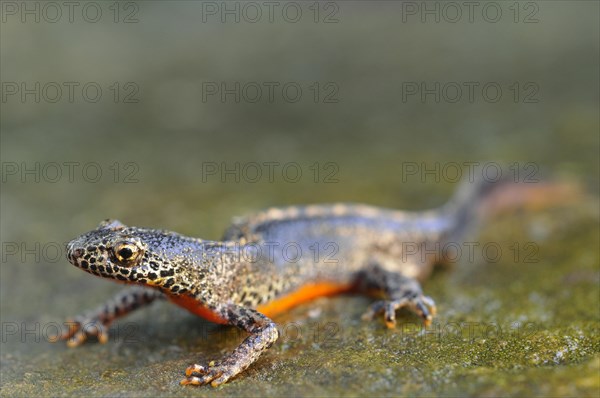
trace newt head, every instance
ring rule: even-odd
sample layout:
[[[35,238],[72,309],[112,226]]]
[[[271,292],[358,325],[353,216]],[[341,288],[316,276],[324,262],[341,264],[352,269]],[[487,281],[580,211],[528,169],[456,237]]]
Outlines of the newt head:
[[[179,294],[187,292],[190,287],[182,267],[187,263],[194,261],[193,254],[185,253],[186,242],[189,248],[191,239],[172,232],[160,230],[133,227],[129,227],[116,220],[104,220],[97,228],[78,237],[69,242],[66,247],[67,259],[75,266],[94,275],[127,283],[134,283],[159,288],[172,294]]]

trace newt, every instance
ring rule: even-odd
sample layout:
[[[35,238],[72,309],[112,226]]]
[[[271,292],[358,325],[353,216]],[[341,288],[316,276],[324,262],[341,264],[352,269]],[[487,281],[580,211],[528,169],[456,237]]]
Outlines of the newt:
[[[435,300],[424,294],[421,286],[440,259],[424,255],[423,250],[429,244],[461,241],[472,225],[498,211],[525,205],[543,205],[560,201],[569,196],[570,189],[551,183],[524,184],[505,180],[493,181],[480,178],[463,184],[449,202],[438,209],[408,212],[358,204],[310,205],[268,209],[233,221],[221,241],[198,239],[163,230],[127,226],[116,220],[105,220],[96,228],[67,243],[67,259],[75,266],[91,274],[131,285],[96,309],[74,318],[69,329],[57,337],[73,347],[81,344],[90,336],[96,336],[102,344],[108,340],[108,326],[115,320],[158,299],[166,299],[209,321],[241,329],[250,334],[232,353],[205,365],[193,364],[186,369],[182,385],[221,385],[251,366],[278,338],[278,328],[272,318],[292,307],[319,297],[351,292],[370,294],[377,292],[383,296],[367,309],[362,319],[369,320],[382,315],[386,326],[394,329],[397,309],[407,308],[419,316],[427,326],[436,314]],[[315,256],[315,245],[319,245],[327,254]],[[412,250],[408,254],[407,243],[411,243]]]

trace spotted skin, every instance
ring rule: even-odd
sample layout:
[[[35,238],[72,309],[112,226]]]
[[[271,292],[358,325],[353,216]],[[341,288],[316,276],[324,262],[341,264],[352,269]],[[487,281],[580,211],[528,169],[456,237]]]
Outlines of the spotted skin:
[[[245,218],[235,220],[221,241],[210,241],[187,237],[168,231],[127,226],[115,220],[106,220],[95,229],[69,242],[67,246],[67,258],[74,265],[90,274],[133,285],[96,310],[75,318],[68,331],[59,336],[71,346],[80,345],[89,336],[97,336],[100,343],[107,340],[106,328],[113,320],[157,299],[167,299],[210,321],[234,326],[250,334],[230,355],[206,365],[192,364],[185,372],[184,385],[223,384],[253,364],[278,338],[276,324],[269,318],[293,306],[316,297],[350,291],[369,293],[376,291],[383,293],[385,299],[375,302],[362,317],[368,320],[382,313],[387,326],[392,328],[396,325],[395,311],[406,306],[429,324],[437,311],[433,300],[423,294],[420,282],[426,279],[439,259],[422,255],[427,244],[457,241],[484,209],[489,212],[489,203],[501,208],[496,192],[503,192],[508,182],[480,181],[463,186],[448,204],[434,211],[404,212],[363,205],[339,204],[270,209]],[[507,201],[513,207],[518,201]]]

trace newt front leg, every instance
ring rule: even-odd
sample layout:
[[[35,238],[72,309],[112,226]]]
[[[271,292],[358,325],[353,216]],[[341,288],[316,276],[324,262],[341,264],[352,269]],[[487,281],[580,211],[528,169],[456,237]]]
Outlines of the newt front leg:
[[[164,295],[160,291],[141,287],[130,287],[119,292],[111,299],[95,309],[70,319],[66,322],[69,326],[68,330],[61,334],[52,338],[51,341],[66,340],[69,347],[75,347],[81,345],[90,336],[96,336],[101,344],[108,342],[108,328],[113,321],[118,318],[124,316],[140,307],[147,305],[158,299],[164,299]]]
[[[202,385],[210,383],[214,387],[224,383],[247,368],[258,359],[263,352],[272,346],[279,336],[275,323],[270,319],[256,310],[230,304],[222,307],[217,310],[221,318],[225,319],[228,323],[246,331],[251,334],[230,354],[220,360],[211,362],[206,366],[196,364],[189,366],[186,370],[186,378],[181,381],[181,385]]]

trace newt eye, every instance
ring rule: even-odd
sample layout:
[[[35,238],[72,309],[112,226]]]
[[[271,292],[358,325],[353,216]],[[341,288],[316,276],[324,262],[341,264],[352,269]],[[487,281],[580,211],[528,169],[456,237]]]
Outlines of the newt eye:
[[[133,266],[137,261],[143,254],[143,249],[138,242],[128,241],[124,241],[120,242],[117,242],[113,247],[111,251],[112,253],[113,260],[122,265],[127,266]]]

